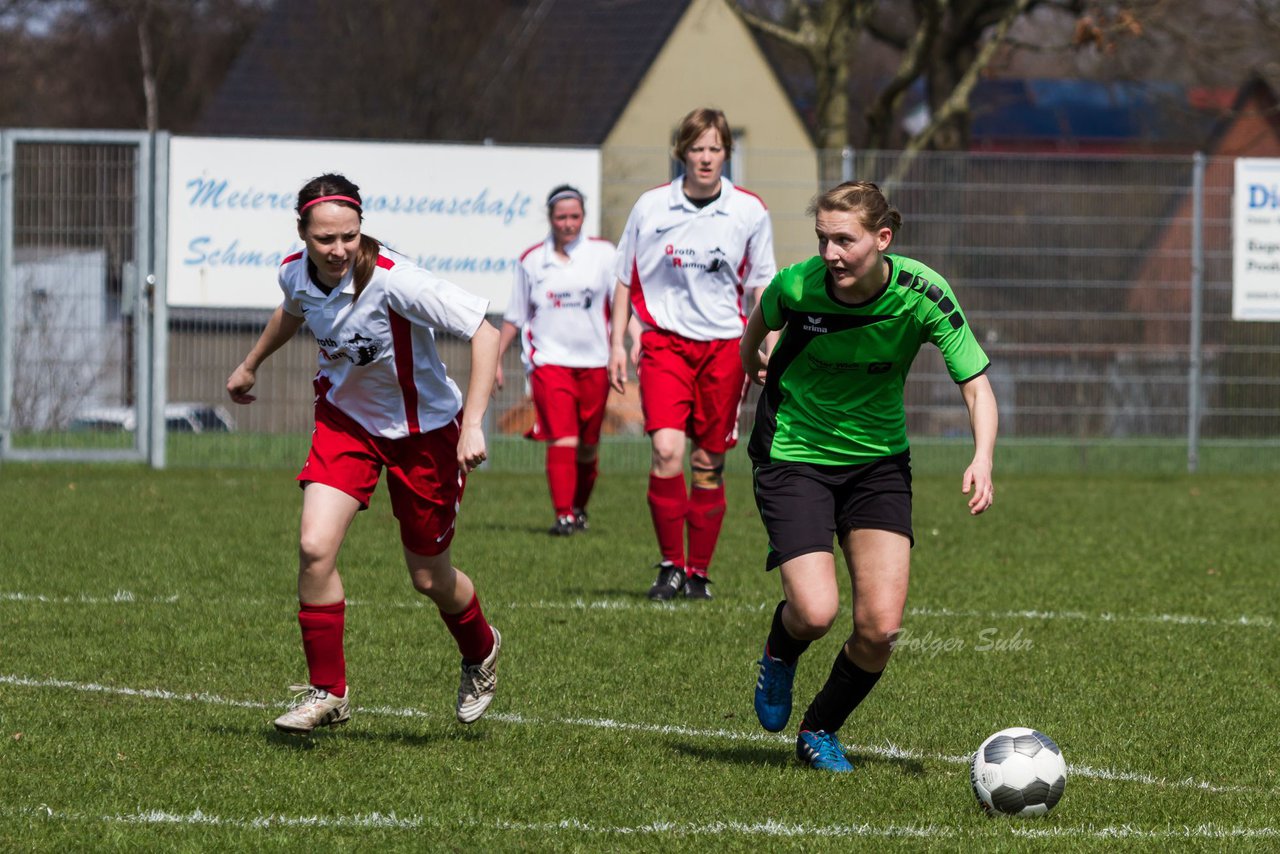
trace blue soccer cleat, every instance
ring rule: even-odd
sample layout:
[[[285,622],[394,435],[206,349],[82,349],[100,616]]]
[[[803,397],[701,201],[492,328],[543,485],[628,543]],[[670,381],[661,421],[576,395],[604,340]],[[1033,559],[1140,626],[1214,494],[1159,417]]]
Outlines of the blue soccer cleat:
[[[843,747],[835,734],[822,731],[806,731],[799,732],[796,750],[798,759],[816,770],[838,772],[849,772],[854,770],[852,765],[845,756]]]
[[[796,669],[794,664],[788,665],[782,660],[769,656],[767,645],[759,663],[759,673],[754,694],[754,706],[759,721],[763,728],[770,732],[779,732],[786,727],[792,708],[792,690]]]

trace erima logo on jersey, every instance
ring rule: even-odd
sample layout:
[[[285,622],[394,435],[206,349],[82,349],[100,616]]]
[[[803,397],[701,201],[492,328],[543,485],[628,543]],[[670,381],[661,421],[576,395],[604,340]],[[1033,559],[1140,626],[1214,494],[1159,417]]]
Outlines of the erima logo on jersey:
[[[828,333],[828,327],[819,325],[823,320],[822,316],[815,317],[806,315],[808,323],[802,325],[802,330],[817,333]]]

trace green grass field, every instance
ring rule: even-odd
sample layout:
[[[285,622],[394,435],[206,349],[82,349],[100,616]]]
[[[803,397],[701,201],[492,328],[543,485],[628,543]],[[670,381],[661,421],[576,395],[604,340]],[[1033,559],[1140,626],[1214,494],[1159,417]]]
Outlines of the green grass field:
[[[545,535],[550,515],[541,474],[481,472],[469,481],[454,559],[477,580],[488,615],[505,635],[499,695],[487,718],[468,728],[452,720],[458,660],[442,623],[409,586],[384,493],[355,523],[341,559],[348,597],[347,654],[354,710],[351,724],[307,739],[279,736],[269,724],[288,699],[287,685],[305,678],[293,592],[299,495],[290,470],[178,469],[157,472],[125,465],[7,464],[0,468],[0,850],[607,850],[611,851],[1074,850],[1123,845],[1151,850],[1274,850],[1280,843],[1280,668],[1280,573],[1274,517],[1280,498],[1274,476],[997,475],[998,504],[986,517],[968,518],[955,473],[917,477],[912,589],[904,628],[915,642],[898,650],[879,686],[841,733],[857,772],[839,777],[810,772],[792,759],[793,733],[763,733],[750,706],[755,665],[780,588],[762,569],[765,541],[744,472],[733,472],[711,603],[660,605],[645,600],[656,555],[643,497],[644,474],[602,474],[588,534],[560,541]],[[977,807],[967,781],[967,756],[988,733],[1013,724],[1037,727],[1059,741],[1071,769],[1064,799],[1048,818],[988,820]],[[797,680],[797,716],[826,675],[849,619],[803,658]]]

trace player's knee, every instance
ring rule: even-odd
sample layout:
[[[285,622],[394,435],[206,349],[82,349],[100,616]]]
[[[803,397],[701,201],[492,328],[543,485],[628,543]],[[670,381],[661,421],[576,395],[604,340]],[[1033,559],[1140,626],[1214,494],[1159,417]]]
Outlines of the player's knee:
[[[418,570],[411,573],[413,586],[416,591],[434,601],[438,599],[449,599],[456,584],[456,574],[451,566],[440,570]]]
[[[723,465],[711,468],[692,467],[692,484],[694,488],[709,489],[715,489],[720,487],[723,483],[723,475],[724,468]]]
[[[678,448],[654,443],[651,456],[653,471],[665,475],[673,471],[678,471],[682,469],[683,465],[682,453]]]
[[[835,605],[821,602],[803,603],[789,600],[786,625],[787,631],[799,640],[816,640],[825,636],[834,624],[839,610]]]
[[[304,529],[299,539],[299,573],[303,575],[322,576],[332,572],[336,566],[337,549],[330,536],[311,532]]]
[[[412,583],[415,590],[433,600],[450,597],[457,582],[457,570],[452,566],[451,556],[448,550],[436,555],[426,555],[414,554],[406,550],[406,554]]]
[[[866,659],[882,663],[887,662],[891,654],[895,640],[901,631],[899,621],[887,622],[879,622],[872,620],[865,624],[855,625],[854,642]]]

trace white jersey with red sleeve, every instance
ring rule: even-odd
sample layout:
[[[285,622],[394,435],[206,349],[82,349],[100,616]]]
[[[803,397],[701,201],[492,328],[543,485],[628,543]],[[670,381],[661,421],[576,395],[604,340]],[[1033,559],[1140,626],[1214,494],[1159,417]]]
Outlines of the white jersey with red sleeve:
[[[304,318],[319,344],[319,370],[316,381],[324,398],[375,436],[393,439],[431,431],[450,423],[460,411],[463,398],[458,386],[447,375],[436,346],[435,331],[443,331],[469,341],[484,320],[489,302],[413,264],[405,257],[382,246],[371,280],[356,300],[352,271],[328,295],[311,280],[305,252],[286,257],[279,270],[279,283],[284,295],[283,310]]]
[[[719,198],[699,209],[684,194],[681,180],[646,191],[634,205],[619,242],[615,277],[630,288],[631,307],[644,326],[673,332],[689,339],[702,341],[740,338],[750,306],[745,299],[746,290],[766,287],[776,271],[771,221],[762,199],[722,178]]]
[[[579,238],[566,246],[567,262],[556,254],[553,236],[523,252],[517,268],[510,298],[504,319],[521,329],[522,359],[527,371],[543,365],[583,368],[605,367],[609,358],[609,314],[614,286],[615,248],[609,240]]]

